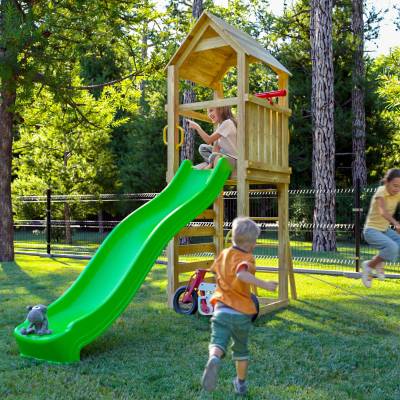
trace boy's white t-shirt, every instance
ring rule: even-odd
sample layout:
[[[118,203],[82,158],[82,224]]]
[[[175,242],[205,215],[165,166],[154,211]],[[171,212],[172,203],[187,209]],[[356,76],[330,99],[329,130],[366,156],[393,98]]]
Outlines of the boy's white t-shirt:
[[[217,143],[225,154],[232,155],[232,156],[237,157],[238,153],[237,146],[237,131],[236,127],[234,123],[231,119],[227,119],[220,124],[215,132],[222,136],[217,140]]]

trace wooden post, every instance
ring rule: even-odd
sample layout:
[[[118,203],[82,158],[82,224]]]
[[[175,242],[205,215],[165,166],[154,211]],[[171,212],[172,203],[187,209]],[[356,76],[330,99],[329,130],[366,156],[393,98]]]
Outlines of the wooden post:
[[[280,90],[282,89],[286,90],[287,93],[286,96],[282,97],[278,97],[278,105],[284,107],[288,107],[289,102],[288,101],[289,94],[288,79],[288,75],[283,73],[280,73],[278,76],[278,87]]]
[[[178,132],[177,126],[179,122],[179,116],[178,112],[179,104],[179,78],[177,69],[174,65],[168,66],[168,100],[167,104],[168,120],[168,129],[167,133],[168,147],[167,153],[168,157],[167,172],[167,182],[170,182],[179,167],[179,150],[176,145],[179,143]]]
[[[167,255],[168,259],[167,270],[168,282],[167,289],[168,301],[168,305],[171,309],[173,306],[173,297],[175,292],[178,287],[179,282],[178,261],[179,263],[178,246],[178,240],[180,240],[176,237],[170,241],[167,248]]]
[[[296,300],[297,298],[297,293],[295,279],[293,265],[293,261],[292,254],[290,246],[290,237],[288,242],[289,252],[289,271],[288,269],[289,274],[290,290],[292,299]]]
[[[168,145],[167,152],[168,156],[167,167],[167,175],[166,180],[169,183],[175,174],[179,166],[179,150],[176,146],[178,142],[178,131],[177,126],[179,122],[179,116],[178,112],[179,104],[179,81],[178,70],[176,66],[172,65],[168,67],[168,100],[167,104],[168,120],[168,126],[167,137]],[[178,239],[174,238],[169,243],[167,247],[168,265],[167,264],[168,282],[167,290],[168,298],[168,305],[172,307],[173,296],[179,282],[179,275],[177,271],[179,258],[178,251]]]
[[[246,132],[246,108],[245,97],[249,90],[249,84],[248,79],[249,69],[248,60],[246,54],[242,52],[237,52],[237,96],[238,100],[237,113],[237,143],[238,149],[237,172],[237,212],[238,216],[249,216],[249,184],[246,178],[247,175],[245,162],[248,158],[248,154]]]
[[[278,235],[279,247],[278,251],[279,259],[279,300],[288,300],[288,280],[289,256],[290,258],[289,249],[288,220],[288,184],[284,183],[277,184],[278,198],[278,208],[279,228]]]
[[[215,201],[213,206],[215,215],[214,216],[214,222],[215,232],[214,241],[216,252],[216,257],[224,248],[224,208],[223,191]]]

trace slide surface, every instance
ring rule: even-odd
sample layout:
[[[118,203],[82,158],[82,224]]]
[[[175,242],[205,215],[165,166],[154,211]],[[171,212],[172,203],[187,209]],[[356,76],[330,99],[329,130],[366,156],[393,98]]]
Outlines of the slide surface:
[[[94,256],[70,288],[59,298],[48,307],[47,317],[52,334],[41,336],[34,334],[24,336],[19,332],[30,324],[26,321],[15,328],[14,334],[22,356],[54,362],[72,362],[80,360],[80,350],[106,330],[128,305],[139,288],[161,252],[172,238],[188,223],[212,204],[223,188],[224,183],[231,173],[231,167],[226,159],[222,158],[213,170],[195,170],[190,161],[184,161],[169,185],[152,200],[135,211],[118,224],[102,243]]]

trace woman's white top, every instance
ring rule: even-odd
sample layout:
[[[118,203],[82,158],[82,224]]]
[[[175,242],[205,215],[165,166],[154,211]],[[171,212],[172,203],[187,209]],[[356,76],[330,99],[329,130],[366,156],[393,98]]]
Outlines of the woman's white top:
[[[227,119],[220,124],[215,132],[222,136],[217,140],[217,143],[223,151],[225,153],[233,156],[237,158],[238,154],[237,143],[237,131],[236,127],[234,123],[231,119]]]

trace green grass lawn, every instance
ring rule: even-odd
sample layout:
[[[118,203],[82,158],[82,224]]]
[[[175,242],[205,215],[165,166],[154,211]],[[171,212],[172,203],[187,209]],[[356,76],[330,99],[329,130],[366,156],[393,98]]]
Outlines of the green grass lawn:
[[[0,263],[0,353],[0,399],[171,399],[234,399],[231,382],[235,372],[230,357],[225,358],[216,392],[212,395],[202,392],[199,381],[206,360],[209,335],[209,319],[177,315],[166,306],[166,272],[164,266],[155,266],[137,295],[127,309],[105,333],[82,351],[81,362],[68,365],[47,364],[21,358],[12,334],[14,327],[26,317],[25,306],[38,303],[49,304],[62,294],[85,266],[86,261],[41,259],[37,257],[18,256],[15,263]],[[259,318],[252,333],[250,346],[252,357],[249,373],[249,399],[331,400],[336,399],[400,399],[400,281],[375,282],[371,290],[362,287],[360,280],[336,277],[297,275],[298,299],[283,311]]]

